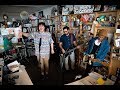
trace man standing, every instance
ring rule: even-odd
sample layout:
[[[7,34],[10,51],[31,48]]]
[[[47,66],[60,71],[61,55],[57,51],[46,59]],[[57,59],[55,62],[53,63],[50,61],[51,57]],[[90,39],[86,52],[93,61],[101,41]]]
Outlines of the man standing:
[[[62,52],[63,55],[67,49],[71,49],[75,47],[73,46],[77,46],[76,42],[76,38],[75,38],[74,34],[70,34],[69,31],[69,27],[67,26],[66,25],[63,29],[64,34],[60,37],[60,41],[59,46]],[[74,70],[75,66],[75,55],[74,51],[70,53],[71,65],[71,69]],[[68,55],[65,59],[65,69],[68,70],[69,70],[68,59]],[[78,46],[77,48],[79,48]]]

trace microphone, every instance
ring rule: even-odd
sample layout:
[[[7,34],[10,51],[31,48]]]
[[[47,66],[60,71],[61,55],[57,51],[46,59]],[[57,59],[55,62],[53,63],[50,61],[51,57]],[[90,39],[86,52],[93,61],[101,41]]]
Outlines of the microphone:
[[[41,46],[41,37],[39,41],[39,46]]]
[[[39,52],[40,50],[41,43],[41,39],[40,37],[39,44]]]

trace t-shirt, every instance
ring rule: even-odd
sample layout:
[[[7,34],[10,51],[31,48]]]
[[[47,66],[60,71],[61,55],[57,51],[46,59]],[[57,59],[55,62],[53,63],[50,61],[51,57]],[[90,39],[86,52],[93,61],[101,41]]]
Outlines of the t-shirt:
[[[71,47],[71,45],[74,43],[72,42],[76,40],[76,39],[74,35],[72,34],[71,35],[69,34],[68,36],[65,34],[63,34],[60,39],[60,43],[61,42],[64,44],[62,45],[65,50],[66,50]],[[72,35],[72,39],[71,41],[71,36]]]
[[[41,41],[40,52],[40,56],[44,58],[44,57],[48,57],[49,59],[50,51],[50,44],[55,42],[53,40],[50,33],[48,32],[41,32],[43,33],[37,32],[33,32],[32,34],[31,32],[28,38],[30,39],[34,39],[35,50],[35,54],[38,55],[39,55],[39,45],[40,39],[41,37]]]
[[[94,57],[97,57],[95,56],[99,49],[101,42],[98,42],[98,39],[96,40],[95,41],[91,54],[94,54]]]

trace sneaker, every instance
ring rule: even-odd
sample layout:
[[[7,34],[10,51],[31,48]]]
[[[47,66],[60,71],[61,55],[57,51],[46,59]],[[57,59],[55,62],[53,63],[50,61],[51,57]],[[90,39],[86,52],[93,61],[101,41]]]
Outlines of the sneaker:
[[[45,80],[45,76],[43,75],[41,75],[41,80]]]
[[[48,74],[47,73],[45,77],[46,77],[47,80],[48,78]]]

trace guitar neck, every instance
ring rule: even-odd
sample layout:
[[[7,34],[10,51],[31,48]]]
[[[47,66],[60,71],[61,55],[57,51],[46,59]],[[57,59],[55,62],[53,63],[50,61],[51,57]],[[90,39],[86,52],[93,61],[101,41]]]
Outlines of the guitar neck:
[[[103,62],[97,59],[92,59],[90,60],[94,62],[95,61],[101,63]]]
[[[75,48],[71,49],[65,52],[68,53],[69,53],[75,50],[76,48],[77,50],[76,46]]]

